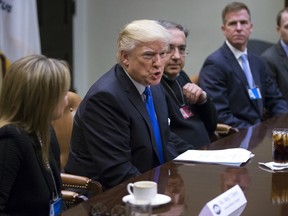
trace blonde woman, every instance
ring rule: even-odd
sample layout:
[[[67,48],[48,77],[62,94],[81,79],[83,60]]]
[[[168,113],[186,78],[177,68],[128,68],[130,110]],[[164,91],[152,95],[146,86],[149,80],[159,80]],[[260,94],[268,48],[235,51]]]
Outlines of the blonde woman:
[[[41,55],[31,55],[18,60],[11,65],[3,81],[3,85],[0,95],[0,215],[50,215],[57,215],[61,206],[61,184],[59,164],[59,150],[57,155],[55,154],[59,148],[55,142],[55,134],[51,133],[50,122],[62,116],[64,109],[67,104],[67,92],[70,86],[70,74],[68,65],[64,61],[48,58]]]

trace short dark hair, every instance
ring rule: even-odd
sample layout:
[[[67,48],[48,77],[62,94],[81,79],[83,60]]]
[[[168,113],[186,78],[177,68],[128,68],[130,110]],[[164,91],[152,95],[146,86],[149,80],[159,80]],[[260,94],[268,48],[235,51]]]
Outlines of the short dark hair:
[[[186,38],[187,38],[189,34],[189,30],[180,24],[179,24],[175,22],[164,20],[158,20],[158,23],[167,29],[179,29],[179,30],[184,32]]]
[[[225,6],[225,7],[222,12],[222,21],[224,25],[226,21],[225,18],[228,13],[233,12],[239,11],[244,9],[244,11],[245,9],[248,13],[251,20],[251,16],[250,11],[247,5],[241,2],[232,2]]]
[[[279,28],[281,25],[282,14],[285,12],[288,12],[288,7],[284,8],[278,12],[276,19],[276,23]]]

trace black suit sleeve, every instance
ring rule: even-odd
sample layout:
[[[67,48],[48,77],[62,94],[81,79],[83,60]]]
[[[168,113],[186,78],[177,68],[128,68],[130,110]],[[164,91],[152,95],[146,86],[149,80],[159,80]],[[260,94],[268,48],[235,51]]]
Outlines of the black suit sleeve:
[[[177,135],[171,131],[170,132],[169,139],[167,145],[167,150],[170,157],[170,160],[172,160],[180,154],[181,154],[187,150],[191,149],[195,149],[195,148],[192,144],[188,144],[187,142],[182,139]]]
[[[101,175],[101,183],[107,187],[110,187],[118,184],[126,179],[139,175],[140,173],[136,167],[132,165],[131,160],[130,132],[131,134],[129,117],[123,107],[115,97],[115,96],[108,93],[104,93],[102,92],[90,98],[87,104],[85,112],[82,119],[84,136],[86,140],[88,150],[96,166],[94,167]]]
[[[0,177],[1,175],[0,182],[0,213],[4,211],[7,202],[8,202],[13,185],[21,168],[22,160],[24,159],[23,156],[23,152],[21,152],[17,145],[17,144],[13,138],[7,138],[3,139],[3,137],[0,141]]]

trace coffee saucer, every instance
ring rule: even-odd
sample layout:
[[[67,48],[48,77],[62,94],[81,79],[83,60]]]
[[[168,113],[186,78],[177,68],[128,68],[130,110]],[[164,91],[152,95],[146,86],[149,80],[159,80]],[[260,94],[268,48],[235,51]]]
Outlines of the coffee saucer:
[[[152,206],[154,207],[165,204],[169,203],[171,200],[172,199],[168,196],[163,194],[157,194],[155,198],[151,203]],[[126,203],[128,201],[130,201],[132,203],[136,201],[137,200],[135,200],[133,195],[127,195],[122,198],[122,201]]]

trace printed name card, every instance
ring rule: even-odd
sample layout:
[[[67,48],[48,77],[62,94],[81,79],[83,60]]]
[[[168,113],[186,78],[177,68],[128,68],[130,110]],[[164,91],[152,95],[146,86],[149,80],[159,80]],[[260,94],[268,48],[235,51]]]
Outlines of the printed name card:
[[[226,216],[230,215],[237,216],[241,215],[241,214],[244,209],[246,205],[247,201],[243,192],[239,186],[240,185],[235,185],[235,186],[221,194],[212,200],[207,203],[203,208],[200,213],[199,216]]]

